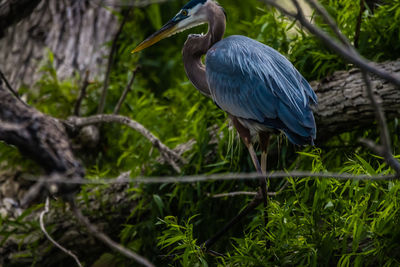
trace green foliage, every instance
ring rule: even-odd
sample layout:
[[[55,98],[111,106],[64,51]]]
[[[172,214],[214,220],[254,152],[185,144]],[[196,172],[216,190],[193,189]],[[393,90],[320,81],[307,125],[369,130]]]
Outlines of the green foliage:
[[[168,250],[168,255],[173,257],[174,261],[179,262],[181,266],[202,266],[206,267],[208,265],[205,259],[205,254],[203,250],[199,247],[197,240],[193,238],[193,226],[190,222],[195,216],[188,219],[184,226],[178,225],[176,217],[171,216],[167,216],[164,220],[160,220],[161,224],[162,222],[167,227],[159,238],[158,245],[163,249],[174,246]],[[175,255],[171,255],[172,253],[176,253]]]
[[[400,236],[399,181],[343,181],[334,179],[296,178],[290,177],[284,180],[270,180],[270,191],[278,191],[287,181],[288,185],[278,196],[271,197],[267,209],[261,207],[244,219],[243,223],[235,227],[217,243],[214,249],[228,255],[224,258],[211,256],[202,252],[198,246],[215,233],[252,199],[247,196],[212,198],[216,194],[237,191],[255,191],[258,181],[225,181],[185,184],[144,185],[128,189],[137,203],[124,223],[116,226],[121,243],[147,257],[160,266],[264,266],[277,265],[322,266],[326,265],[351,266],[377,265],[398,266],[400,261],[398,240]],[[182,174],[192,174],[254,171],[251,160],[235,133],[229,126],[225,114],[193,88],[184,73],[180,51],[187,34],[181,34],[162,41],[138,54],[130,54],[134,46],[174,15],[185,1],[181,0],[154,5],[144,9],[133,9],[117,43],[117,50],[112,68],[105,112],[111,113],[136,66],[142,66],[120,113],[141,123],[171,148],[192,140],[196,141],[193,147],[183,155],[190,162],[183,167]],[[268,44],[288,57],[304,76],[311,80],[324,77],[336,70],[352,67],[297,25],[274,10],[265,7],[258,1],[220,0],[228,14],[227,35],[243,34]],[[320,148],[295,148],[282,138],[276,138],[271,142],[270,151],[279,151],[278,155],[269,155],[269,170],[305,170],[315,172],[333,171],[346,173],[374,175],[392,173],[381,158],[371,154],[356,141],[360,137],[380,141],[373,124],[370,129],[356,129],[332,138]],[[139,134],[120,125],[104,124],[101,128],[102,136],[100,148],[87,151],[79,151],[75,153],[84,161],[88,178],[113,177],[124,171],[131,171],[132,176],[143,175],[177,175],[170,167],[157,161],[159,154],[146,139]],[[369,7],[363,12],[359,43],[359,52],[369,59],[378,60],[397,59],[400,55],[400,0],[394,0],[375,8]],[[78,76],[65,80],[58,79],[53,64],[53,54],[49,52],[48,58],[44,60],[41,69],[43,76],[33,88],[21,88],[29,103],[45,113],[62,118],[70,116],[82,82]],[[359,1],[347,0],[321,0],[345,34],[353,42],[359,9]],[[103,81],[92,81],[88,88],[88,94],[82,104],[82,116],[91,115],[96,112]],[[0,143],[0,160],[8,166],[21,166],[24,171],[31,171],[34,164],[26,163],[15,149]],[[396,121],[390,124],[395,154],[399,152],[399,128]],[[126,262],[116,254],[98,255],[100,261],[112,261],[121,266]],[[7,227],[10,221],[1,220],[0,235],[13,235]],[[312,20],[329,33],[328,26],[315,14]],[[97,193],[85,188],[80,194],[84,200]],[[207,28],[203,26],[190,32],[204,32]],[[268,224],[264,223],[263,214],[268,214]]]

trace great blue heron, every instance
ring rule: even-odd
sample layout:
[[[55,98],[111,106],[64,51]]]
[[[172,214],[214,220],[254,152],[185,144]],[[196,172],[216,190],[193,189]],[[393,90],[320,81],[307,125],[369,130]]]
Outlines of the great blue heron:
[[[186,73],[192,83],[200,92],[213,100],[218,107],[227,112],[231,120],[249,151],[251,157],[256,169],[260,173],[266,173],[267,148],[269,141],[269,133],[276,131],[282,131],[291,142],[297,145],[313,144],[316,134],[315,120],[310,105],[317,105],[317,97],[308,83],[289,61],[282,55],[272,48],[259,42],[244,36],[235,35],[222,39],[225,31],[226,23],[226,17],[224,9],[213,0],[191,0],[168,22],[160,29],[137,46],[132,52],[136,52],[146,48],[165,38],[182,31],[205,23],[209,24],[207,34],[190,34],[183,48],[183,60]],[[251,142],[258,138],[262,152],[260,164]],[[266,186],[265,179],[261,179],[261,193],[266,202]],[[204,66],[201,58],[206,55]]]

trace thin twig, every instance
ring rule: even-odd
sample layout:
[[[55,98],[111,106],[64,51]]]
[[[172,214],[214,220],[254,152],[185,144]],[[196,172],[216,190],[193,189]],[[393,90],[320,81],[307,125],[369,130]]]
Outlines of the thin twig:
[[[117,104],[114,109],[113,114],[118,114],[121,107],[123,103],[124,102],[127,95],[131,90],[131,88],[135,79],[136,75],[140,68],[140,66],[137,66],[133,72],[132,70],[132,76],[124,90]]]
[[[28,106],[20,97],[16,90],[14,90],[5,76],[1,70],[0,71],[0,83],[1,85],[1,81],[2,79],[5,83],[7,88],[11,93],[13,95],[23,104],[26,106]]]
[[[49,212],[49,208],[50,204],[49,197],[46,198],[45,206],[44,210],[41,212],[40,217],[40,227],[42,231],[48,240],[65,253],[73,258],[78,266],[82,267],[82,265],[80,262],[78,258],[74,253],[67,249],[62,246],[53,239],[48,233],[45,228],[44,221],[44,215]]]
[[[400,87],[400,77],[396,75],[391,74],[386,71],[376,67],[373,63],[365,59],[358,54],[358,52],[353,52],[346,47],[334,40],[329,35],[313,24],[309,22],[305,16],[302,16],[300,12],[294,13],[287,10],[281,6],[274,0],[259,0],[276,8],[282,13],[288,16],[298,20],[311,34],[313,34],[322,40],[324,43],[338,54],[351,63],[356,65],[362,69],[375,74],[380,77]]]
[[[238,191],[234,192],[225,193],[217,194],[213,194],[215,195],[207,194],[213,198],[232,197],[245,195],[249,196],[253,196],[257,195],[257,192]],[[276,192],[272,192],[268,191],[267,194],[269,196],[276,196],[280,194],[289,184],[289,183],[287,180],[284,185],[277,191]]]
[[[386,161],[396,172],[396,178],[400,178],[400,165],[399,161],[395,158],[394,158],[392,154],[388,152],[389,151],[382,146],[378,145],[374,142],[371,140],[362,138],[358,140],[365,145],[373,151],[380,156],[382,156]]]
[[[73,115],[74,114],[76,116],[80,116],[80,112],[81,104],[86,94],[86,90],[89,84],[89,80],[88,82],[89,76],[89,71],[88,69],[85,73],[84,79],[82,84],[79,96],[75,104],[74,111]]]
[[[67,122],[77,127],[81,127],[94,124],[105,123],[111,123],[111,122],[123,124],[137,131],[149,140],[160,152],[162,156],[179,174],[181,170],[180,170],[179,166],[174,162],[177,161],[184,163],[187,162],[177,153],[165,145],[153,134],[141,124],[127,117],[119,115],[100,114],[92,116],[79,118],[77,117],[70,117]]]
[[[374,95],[371,82],[369,78],[367,73],[364,71],[362,71],[362,75],[366,85],[366,90],[369,98],[374,108],[376,117],[380,131],[381,142],[383,147],[390,153],[391,153],[390,135],[389,134],[388,128],[385,117],[384,112],[380,103],[379,103]]]
[[[358,48],[359,44],[359,40],[361,28],[362,20],[362,15],[365,10],[365,0],[360,0],[360,9],[359,14],[358,16],[355,30],[354,43],[355,48]]]
[[[364,139],[359,140],[366,145],[376,153],[381,156],[385,158],[388,163],[396,172],[400,178],[400,162],[393,157],[392,152],[388,127],[386,121],[385,115],[381,105],[377,100],[373,92],[372,85],[367,73],[363,70],[362,73],[366,86],[367,93],[372,105],[373,105],[377,122],[378,122],[378,128],[380,132],[380,136],[381,146],[376,145],[374,142]]]
[[[107,235],[99,231],[95,225],[91,224],[87,217],[84,216],[79,208],[77,207],[73,201],[70,202],[73,211],[76,217],[81,224],[85,225],[88,232],[96,238],[101,241],[112,249],[131,259],[144,266],[151,267],[155,266],[148,260],[142,256],[124,247],[110,239]]]
[[[257,192],[238,191],[237,191],[235,192],[223,193],[211,195],[212,198],[232,197],[239,196],[253,196],[257,195]],[[268,192],[268,195],[271,195],[269,194],[274,192]]]
[[[104,112],[107,94],[109,83],[109,77],[111,72],[111,68],[114,60],[114,55],[116,51],[117,47],[117,42],[121,33],[122,33],[122,30],[128,19],[128,15],[131,8],[128,9],[122,12],[123,18],[123,19],[113,39],[111,48],[108,60],[106,72],[101,95],[97,113],[100,114]]]
[[[79,184],[91,184],[95,185],[116,184],[124,184],[128,183],[139,184],[154,184],[177,183],[188,183],[201,182],[237,180],[253,180],[258,179],[261,177],[266,177],[270,179],[276,179],[292,177],[293,178],[323,178],[343,180],[375,180],[379,181],[396,179],[397,175],[394,174],[390,175],[377,175],[373,176],[369,175],[356,175],[345,173],[334,173],[328,172],[318,173],[301,171],[287,172],[280,171],[278,172],[268,172],[264,175],[256,172],[248,173],[227,173],[223,174],[201,175],[177,176],[147,177],[139,176],[135,178],[130,178],[126,176],[126,173],[121,174],[120,177],[115,178],[95,179],[89,179],[75,178],[65,179],[60,176],[51,180],[47,177],[43,177],[39,178],[31,176],[24,176],[25,179],[44,183]]]

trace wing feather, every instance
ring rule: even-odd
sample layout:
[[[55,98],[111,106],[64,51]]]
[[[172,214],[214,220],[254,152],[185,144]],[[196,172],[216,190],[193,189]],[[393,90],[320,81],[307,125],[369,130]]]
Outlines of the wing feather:
[[[232,115],[240,118],[252,120],[273,128],[283,123],[283,128],[288,129],[298,135],[315,138],[316,130],[314,118],[310,106],[317,104],[317,97],[308,83],[287,59],[274,49],[244,36],[230,36],[211,47],[206,56],[206,74],[212,98],[219,107]],[[280,121],[279,124],[273,120]]]

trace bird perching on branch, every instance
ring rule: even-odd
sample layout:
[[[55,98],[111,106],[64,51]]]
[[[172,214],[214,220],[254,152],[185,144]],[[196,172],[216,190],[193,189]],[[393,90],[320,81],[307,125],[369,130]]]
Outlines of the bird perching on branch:
[[[175,16],[160,29],[137,46],[132,52],[137,52],[179,32],[208,22],[208,34],[190,34],[183,48],[183,60],[186,73],[192,83],[200,92],[214,101],[216,105],[227,113],[249,151],[255,167],[259,173],[266,173],[266,159],[270,133],[279,131],[284,133],[291,142],[297,145],[313,144],[316,134],[315,120],[310,106],[317,104],[317,97],[308,83],[289,61],[282,55],[272,48],[259,42],[244,36],[236,35],[222,39],[225,31],[226,23],[226,15],[224,9],[213,0],[191,0]],[[261,166],[251,143],[258,138],[262,152]],[[266,202],[266,186],[265,179],[261,179],[261,192]],[[204,65],[202,61],[202,55],[206,55]]]

